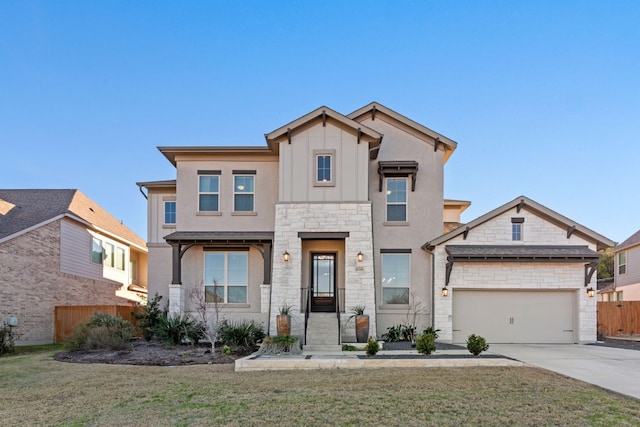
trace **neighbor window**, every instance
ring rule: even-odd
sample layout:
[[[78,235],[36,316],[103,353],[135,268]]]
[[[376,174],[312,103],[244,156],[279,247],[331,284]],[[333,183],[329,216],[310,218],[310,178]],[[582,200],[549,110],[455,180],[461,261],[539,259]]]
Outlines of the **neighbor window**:
[[[99,239],[94,237],[92,240],[92,262],[98,264],[102,264],[103,262],[103,251],[102,240]]]
[[[255,175],[234,175],[234,212],[254,212],[254,197],[255,193],[254,189]]]
[[[206,303],[247,303],[248,269],[248,252],[225,252],[211,251],[205,253],[205,270],[204,274],[205,296]]]
[[[512,241],[521,241],[522,239],[522,231],[524,220],[524,218],[520,217],[513,217],[515,218],[511,218],[512,226]]]
[[[380,255],[382,260],[381,266],[382,272],[382,304],[409,304],[410,274],[410,253],[384,253]]]
[[[619,301],[623,301],[623,291],[620,291],[616,293],[616,298],[617,296],[616,300]]]
[[[108,266],[109,267],[114,267],[115,263],[115,249],[114,245],[109,243],[105,243],[104,250],[105,248],[105,258],[104,265]]]
[[[198,210],[202,212],[206,211],[219,212],[219,175],[199,175],[199,205]]]
[[[164,204],[164,224],[175,224],[176,222],[176,201],[165,201]]]
[[[403,222],[407,221],[407,178],[386,178],[386,221],[398,221]]]
[[[618,274],[625,274],[626,272],[626,252],[627,251],[618,253]]]
[[[118,247],[116,248],[115,267],[119,270],[124,270],[125,268],[125,251],[122,247]]]

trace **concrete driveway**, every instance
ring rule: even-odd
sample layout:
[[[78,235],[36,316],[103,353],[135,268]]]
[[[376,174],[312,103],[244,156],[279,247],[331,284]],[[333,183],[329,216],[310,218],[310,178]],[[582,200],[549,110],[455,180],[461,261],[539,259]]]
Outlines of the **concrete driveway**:
[[[554,345],[536,344],[491,344],[489,351],[522,361],[531,365],[549,370],[623,394],[640,399],[640,350],[635,350],[615,348],[592,345],[566,345],[558,344]]]

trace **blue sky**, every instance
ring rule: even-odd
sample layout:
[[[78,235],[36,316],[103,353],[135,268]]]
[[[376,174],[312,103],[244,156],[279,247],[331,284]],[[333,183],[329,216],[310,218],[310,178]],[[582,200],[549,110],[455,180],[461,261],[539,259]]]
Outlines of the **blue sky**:
[[[146,238],[146,203],[135,182],[175,178],[175,170],[155,147],[179,145],[263,145],[263,135],[324,104],[345,114],[375,100],[458,142],[458,148],[445,167],[445,197],[474,202],[462,217],[466,222],[523,194],[620,243],[640,228],[639,165],[640,107],[640,1],[439,1],[391,2],[357,1],[294,2],[234,1],[0,1],[0,188],[78,188],[138,233]]]

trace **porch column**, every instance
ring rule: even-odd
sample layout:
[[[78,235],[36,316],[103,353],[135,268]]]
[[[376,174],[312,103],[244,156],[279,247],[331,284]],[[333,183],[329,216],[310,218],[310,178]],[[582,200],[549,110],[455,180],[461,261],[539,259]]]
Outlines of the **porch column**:
[[[180,256],[181,249],[181,245],[178,243],[172,244],[173,251],[172,254],[172,284],[177,285],[181,285],[181,254]]]

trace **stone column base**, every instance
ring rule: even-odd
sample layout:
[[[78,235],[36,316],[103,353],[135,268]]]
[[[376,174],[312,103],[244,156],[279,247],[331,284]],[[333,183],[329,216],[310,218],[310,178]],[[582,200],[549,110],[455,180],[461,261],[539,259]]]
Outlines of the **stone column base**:
[[[179,284],[169,284],[169,297],[168,314],[172,316],[178,315],[182,315],[184,311],[185,295],[185,291],[183,286]]]

